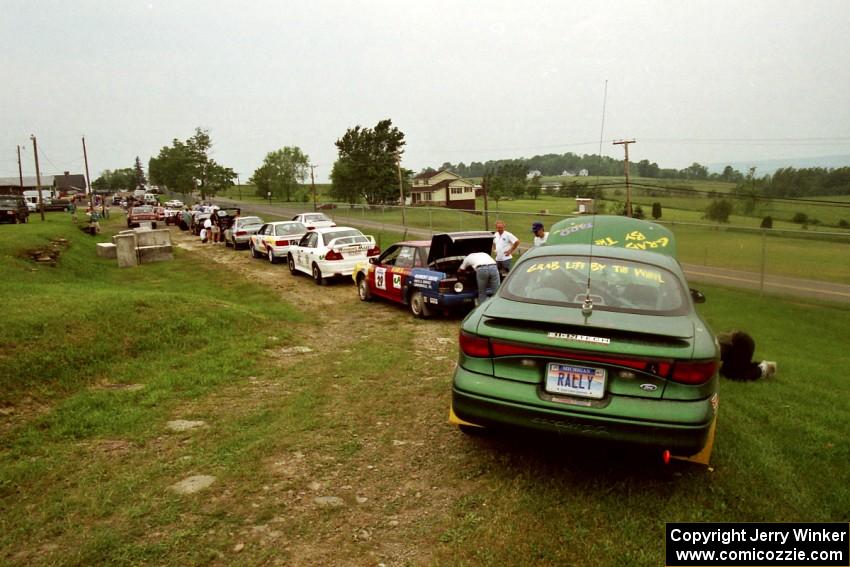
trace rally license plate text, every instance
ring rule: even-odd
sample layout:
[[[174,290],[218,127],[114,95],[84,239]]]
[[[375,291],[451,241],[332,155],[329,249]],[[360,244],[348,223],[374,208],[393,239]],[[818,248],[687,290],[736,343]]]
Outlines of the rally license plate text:
[[[601,369],[557,363],[548,363],[545,390],[551,393],[598,399],[604,397],[606,374],[605,370]]]

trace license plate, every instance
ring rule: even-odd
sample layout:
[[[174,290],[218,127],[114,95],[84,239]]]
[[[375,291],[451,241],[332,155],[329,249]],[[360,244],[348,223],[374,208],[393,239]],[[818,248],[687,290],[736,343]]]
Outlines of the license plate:
[[[587,398],[599,399],[604,396],[606,376],[606,370],[596,368],[555,363],[549,363],[547,369],[546,384],[545,388],[547,392]]]
[[[361,254],[365,252],[365,248],[361,246],[348,246],[341,249],[344,254],[351,254],[356,255]]]

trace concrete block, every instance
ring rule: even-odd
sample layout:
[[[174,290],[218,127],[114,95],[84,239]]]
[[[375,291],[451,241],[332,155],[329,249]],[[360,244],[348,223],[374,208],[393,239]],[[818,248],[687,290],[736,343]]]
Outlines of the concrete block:
[[[129,267],[138,265],[138,256],[136,248],[136,238],[135,234],[120,234],[115,236],[115,242],[117,255],[117,259],[119,267]]]
[[[152,221],[145,221],[139,223],[139,228],[141,229],[152,230]]]
[[[117,246],[112,243],[97,243],[97,256],[105,258],[117,258]]]
[[[172,246],[171,233],[169,229],[158,229],[156,230],[137,231],[137,238],[138,246],[152,246],[163,245]]]
[[[169,261],[173,259],[172,245],[152,245],[150,246],[139,246],[137,249],[139,261],[141,264],[162,261]]]

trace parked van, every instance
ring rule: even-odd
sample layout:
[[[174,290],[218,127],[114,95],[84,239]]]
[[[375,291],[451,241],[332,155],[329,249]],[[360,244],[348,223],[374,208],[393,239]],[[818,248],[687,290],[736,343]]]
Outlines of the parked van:
[[[150,193],[145,193],[143,198],[145,204],[154,205],[158,205],[159,203],[158,197],[154,194]]]

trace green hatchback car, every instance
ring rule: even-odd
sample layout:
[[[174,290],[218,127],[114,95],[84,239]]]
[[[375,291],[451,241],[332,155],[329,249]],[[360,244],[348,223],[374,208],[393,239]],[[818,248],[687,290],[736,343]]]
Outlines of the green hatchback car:
[[[459,339],[460,353],[454,377],[450,420],[469,433],[479,427],[519,427],[589,438],[642,444],[660,448],[664,453],[687,457],[710,452],[718,403],[719,347],[710,329],[694,309],[694,303],[704,301],[702,294],[689,288],[677,259],[674,235],[662,225],[624,217],[596,216],[567,219],[552,226],[547,243],[524,254],[503,282],[496,295],[472,311],[462,322]]]

